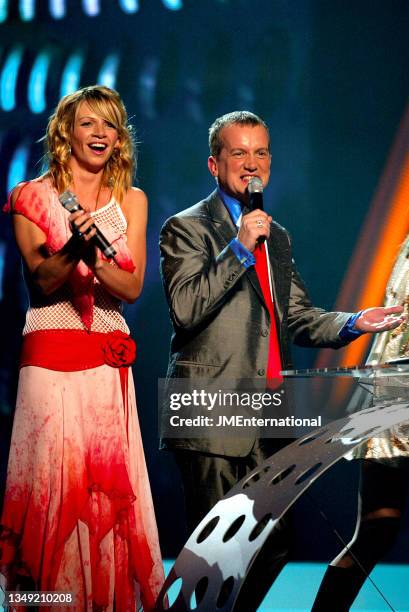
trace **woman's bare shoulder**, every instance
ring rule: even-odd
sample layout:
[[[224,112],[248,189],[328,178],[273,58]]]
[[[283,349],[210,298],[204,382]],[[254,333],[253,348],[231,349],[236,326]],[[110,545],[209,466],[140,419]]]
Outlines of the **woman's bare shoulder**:
[[[18,200],[20,196],[30,197],[34,194],[42,195],[49,181],[48,177],[45,174],[35,179],[28,181],[23,181],[19,183],[14,187],[10,193],[10,201],[12,209]]]
[[[146,195],[144,191],[140,189],[135,187],[131,187],[126,193],[123,201],[121,206],[126,216],[130,218],[141,215],[146,215],[148,204],[148,200]]]

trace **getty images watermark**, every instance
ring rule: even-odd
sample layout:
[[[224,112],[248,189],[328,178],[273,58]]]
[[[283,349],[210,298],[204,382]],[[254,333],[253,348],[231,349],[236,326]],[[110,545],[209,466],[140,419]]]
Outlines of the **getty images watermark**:
[[[279,418],[268,416],[246,416],[240,413],[236,414],[224,414],[223,410],[233,408],[239,409],[248,408],[257,412],[267,408],[276,407],[282,407],[284,388],[278,392],[232,392],[219,390],[215,392],[209,392],[204,389],[194,389],[190,392],[174,392],[169,395],[169,408],[173,411],[180,411],[186,408],[196,408],[201,411],[218,411],[217,417],[200,414],[188,417],[177,414],[169,415],[169,423],[171,427],[193,426],[218,427],[301,427],[320,427],[322,423],[321,415],[315,418],[298,418],[293,415]]]
[[[235,380],[189,379],[160,379],[159,384],[159,403],[161,431],[161,437],[173,438],[228,437],[253,436],[257,429],[257,435],[272,438],[294,437],[308,432],[323,425],[325,421],[321,414],[317,414],[305,400],[301,406],[296,400],[292,386],[276,380],[267,389],[264,381],[253,380],[239,381]]]

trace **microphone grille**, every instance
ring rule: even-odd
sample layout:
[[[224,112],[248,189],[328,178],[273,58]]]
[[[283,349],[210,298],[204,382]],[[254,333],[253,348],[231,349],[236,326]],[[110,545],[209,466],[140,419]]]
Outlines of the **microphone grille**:
[[[79,204],[75,194],[67,190],[67,191],[64,192],[59,196],[59,200],[65,209],[70,213],[79,210]]]
[[[257,193],[263,193],[263,185],[261,179],[258,177],[253,177],[249,180],[248,185],[248,191],[250,194]]]

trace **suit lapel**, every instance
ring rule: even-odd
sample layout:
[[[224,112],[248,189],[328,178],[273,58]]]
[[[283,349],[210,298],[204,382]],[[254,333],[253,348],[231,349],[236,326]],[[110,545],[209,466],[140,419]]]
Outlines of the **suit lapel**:
[[[283,308],[291,281],[291,275],[290,262],[288,254],[290,247],[287,240],[284,236],[283,231],[273,222],[271,226],[270,236],[268,242],[268,249],[272,280],[273,296],[276,314],[279,322],[281,322],[283,317]],[[219,236],[223,247],[227,246],[230,241],[237,236],[237,229],[232,220],[226,207],[215,190],[207,199],[210,217]],[[246,271],[247,276],[252,286],[256,292],[264,307],[268,310],[254,266],[250,266]],[[243,208],[243,214],[249,212],[247,208]]]
[[[209,211],[212,220],[215,225],[215,228],[221,239],[225,247],[232,239],[237,237],[237,228],[233,222],[226,207],[215,190],[208,198]],[[254,266],[249,267],[246,272],[246,273],[254,289],[258,295],[263,305],[267,308]],[[242,214],[249,212],[245,206]]]
[[[209,212],[211,220],[225,247],[233,238],[237,237],[237,229],[233,222],[227,209],[218,194],[217,189],[207,198]]]
[[[286,252],[289,251],[289,244],[283,244],[283,232],[278,230],[273,222],[271,226],[268,244],[269,259],[271,267],[272,277],[273,299],[274,299],[275,311],[279,321],[281,322],[283,317],[283,305],[287,299],[286,296],[288,292],[288,286],[291,281],[291,268],[289,259]]]

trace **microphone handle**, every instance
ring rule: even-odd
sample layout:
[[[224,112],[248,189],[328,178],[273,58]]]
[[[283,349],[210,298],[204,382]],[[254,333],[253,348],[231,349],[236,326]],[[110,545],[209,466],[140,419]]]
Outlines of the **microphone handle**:
[[[263,201],[263,193],[261,192],[252,192],[254,193],[250,193],[250,210],[254,210],[258,209],[263,211],[264,210]],[[255,248],[261,248],[261,245],[265,242],[266,238],[265,236],[260,236],[257,241],[257,247]]]
[[[106,258],[111,259],[115,257],[116,251],[113,246],[109,243],[103,234],[96,225],[95,222],[90,228],[95,228],[96,232],[95,237],[94,235],[94,240],[98,248],[99,248]]]
[[[100,230],[94,222],[90,228],[91,229],[95,228],[96,232],[93,241],[96,245],[101,251],[107,259],[111,259],[115,257],[116,253],[115,249],[108,241]],[[84,210],[76,198],[70,203],[69,209],[63,202],[63,207],[71,213],[75,212],[79,210],[84,211]]]
[[[250,202],[250,210],[256,210],[254,209],[264,210],[263,201],[263,196],[262,192],[252,192],[254,193],[250,193],[249,204]]]

